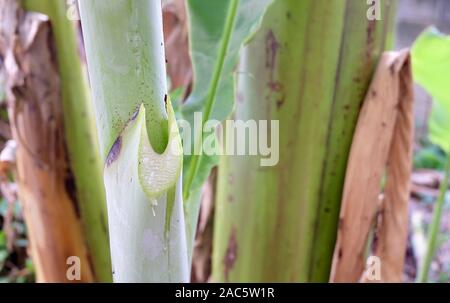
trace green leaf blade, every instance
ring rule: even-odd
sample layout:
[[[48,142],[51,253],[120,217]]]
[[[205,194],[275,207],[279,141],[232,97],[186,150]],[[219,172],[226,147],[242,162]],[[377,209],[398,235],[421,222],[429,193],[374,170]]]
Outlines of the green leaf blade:
[[[441,33],[435,28],[429,28],[419,37],[413,46],[412,51],[412,64],[415,81],[421,85],[433,97],[434,103],[429,122],[429,131],[430,139],[434,144],[438,145],[449,154],[450,151],[450,91],[448,88],[450,84],[450,36],[446,36]]]

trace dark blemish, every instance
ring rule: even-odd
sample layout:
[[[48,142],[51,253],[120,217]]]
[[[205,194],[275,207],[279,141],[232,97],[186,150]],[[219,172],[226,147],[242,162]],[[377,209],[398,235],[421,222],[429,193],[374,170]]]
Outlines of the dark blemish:
[[[374,99],[377,95],[377,92],[374,90],[371,91],[371,95]]]
[[[280,46],[272,30],[271,30],[267,33],[266,40],[266,67],[270,69],[272,74],[273,74],[275,67],[276,60],[277,54],[278,51]]]
[[[338,252],[338,257],[339,259],[342,258],[343,254],[342,248],[340,248]]]
[[[279,99],[278,99],[276,103],[278,111],[280,108],[281,108],[284,103],[285,99],[283,98]]]
[[[287,12],[286,15],[287,19],[291,19],[291,15],[292,16],[290,12]]]
[[[283,85],[279,82],[270,81],[268,84],[268,88],[269,87],[271,91],[275,92],[279,92],[283,89]]]
[[[354,80],[353,81],[357,83],[361,82],[361,78],[357,77],[356,77],[352,79]]]
[[[122,145],[122,140],[121,136],[119,136],[114,143],[107,157],[106,161],[106,165],[109,166],[117,159],[120,153]]]
[[[238,251],[236,236],[236,229],[234,226],[232,229],[230,238],[228,243],[228,247],[223,261],[224,263],[224,273],[226,282],[230,281],[229,280],[229,273],[230,271],[233,267],[237,258],[237,249]]]
[[[367,27],[367,36],[366,51],[366,55],[369,60],[372,56],[372,51],[374,47],[374,36],[376,24],[376,20],[370,20]]]
[[[331,211],[331,209],[327,207],[328,208],[326,208],[323,210],[327,213],[330,213]]]
[[[65,190],[69,197],[71,202],[74,207],[75,211],[77,217],[80,218],[81,214],[80,212],[79,205],[77,202],[77,190],[75,180],[73,176],[69,171],[66,176],[67,176],[64,180],[64,182]],[[45,195],[41,198],[46,199]]]
[[[368,43],[373,43],[374,37],[375,28],[376,24],[375,20],[370,20],[367,27],[366,32],[367,30],[367,39]]]
[[[382,126],[384,129],[387,125],[385,122],[382,122]]]
[[[278,52],[280,48],[280,45],[275,36],[273,31],[271,29],[266,36],[266,66],[269,70],[269,80],[267,85],[270,91],[269,96],[267,96],[268,99],[272,97],[272,93],[277,93],[283,91],[283,84],[275,79],[275,71]],[[277,106],[278,108],[284,103],[280,100],[284,101],[284,97],[278,96]]]
[[[343,109],[347,111],[350,110],[350,105],[346,105],[342,108],[345,108]]]
[[[164,96],[164,102],[167,108],[167,97],[168,97],[166,93]]]

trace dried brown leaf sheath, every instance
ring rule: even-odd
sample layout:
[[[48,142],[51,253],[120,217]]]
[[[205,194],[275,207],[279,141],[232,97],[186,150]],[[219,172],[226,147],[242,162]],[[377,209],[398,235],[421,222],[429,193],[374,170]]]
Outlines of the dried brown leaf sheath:
[[[401,282],[402,278],[408,223],[408,205],[410,189],[410,177],[412,168],[413,100],[411,68],[409,51],[405,50],[400,52],[387,52],[383,54],[361,111],[353,141],[346,175],[337,241],[335,249],[331,282],[355,282],[367,279],[363,275],[365,268],[365,250],[369,232],[373,224],[377,219],[377,245],[374,255],[381,259],[381,282]],[[386,171],[387,181],[384,191],[384,198],[380,200],[382,177]]]
[[[192,74],[192,65],[189,53],[188,30],[186,7],[185,1],[179,0],[171,0],[164,3],[163,10],[164,33],[166,48],[166,54],[167,72],[171,81],[172,88],[177,88],[182,87],[186,90],[191,84],[193,75]]]
[[[66,273],[69,266],[66,262],[68,257],[75,256],[80,259],[81,272],[81,281],[85,282],[93,280],[90,264],[74,202],[66,186],[69,172],[64,141],[64,133],[60,95],[60,83],[54,50],[53,39],[50,24],[46,16],[33,13],[24,13],[18,6],[16,1],[0,0],[0,51],[4,64],[3,69],[7,79],[6,88],[8,111],[13,138],[18,143],[17,156],[17,168],[20,200],[23,204],[25,218],[28,226],[31,252],[36,269],[38,282],[69,282]]]

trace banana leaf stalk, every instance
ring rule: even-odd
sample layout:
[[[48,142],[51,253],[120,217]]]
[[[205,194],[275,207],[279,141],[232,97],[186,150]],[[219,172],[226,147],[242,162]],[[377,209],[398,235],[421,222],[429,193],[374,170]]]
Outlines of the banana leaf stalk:
[[[80,14],[85,38],[86,52],[100,142],[101,155],[105,164],[104,173],[107,201],[114,282],[188,282],[189,274],[182,194],[182,171],[183,160],[181,141],[171,103],[167,96],[165,60],[163,38],[161,1],[143,0],[108,1],[96,0],[79,0]]]

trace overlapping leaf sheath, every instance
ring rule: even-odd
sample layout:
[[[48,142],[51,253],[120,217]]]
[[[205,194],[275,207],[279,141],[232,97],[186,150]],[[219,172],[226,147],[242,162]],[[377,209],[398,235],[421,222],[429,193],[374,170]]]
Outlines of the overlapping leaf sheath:
[[[279,163],[272,167],[260,167],[260,156],[243,156],[223,157],[219,169],[218,202],[216,213],[213,260],[213,281],[328,281],[334,247],[347,159],[358,114],[378,59],[384,48],[392,26],[393,1],[381,1],[383,12],[382,20],[368,20],[366,1],[278,0],[268,9],[260,30],[245,49],[239,68],[236,111],[234,117],[241,120],[279,120]]]
[[[105,164],[104,172],[107,200],[114,282],[186,282],[189,278],[188,262],[183,205],[181,194],[182,186],[181,178],[182,160],[181,141],[170,101],[167,96],[165,60],[162,30],[162,13],[160,1],[135,0],[117,1],[83,0],[79,2],[89,70],[100,140],[100,148]]]
[[[332,282],[346,282],[371,281],[371,274],[381,282],[403,282],[403,268],[408,230],[408,205],[410,193],[410,179],[412,168],[413,136],[413,100],[411,68],[409,51],[403,51],[398,53],[390,52],[383,54],[373,81],[368,92],[361,111],[351,149],[346,175],[333,268]],[[363,276],[366,265],[366,259],[373,255],[380,259],[379,274],[370,273]],[[366,247],[369,240],[369,233],[373,225],[377,225],[376,248],[366,256]],[[382,179],[386,172],[386,184],[384,194],[380,199]]]

